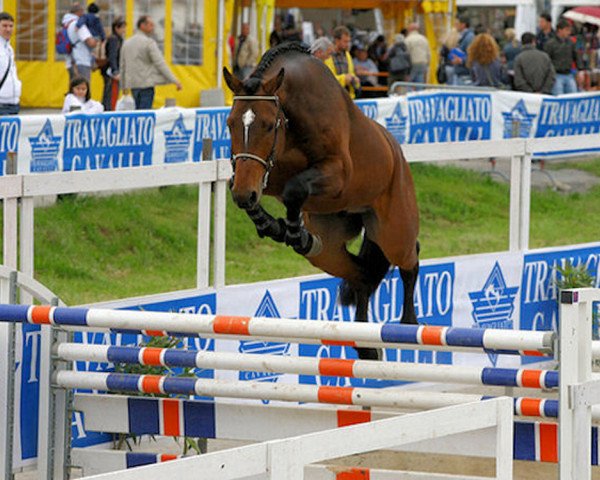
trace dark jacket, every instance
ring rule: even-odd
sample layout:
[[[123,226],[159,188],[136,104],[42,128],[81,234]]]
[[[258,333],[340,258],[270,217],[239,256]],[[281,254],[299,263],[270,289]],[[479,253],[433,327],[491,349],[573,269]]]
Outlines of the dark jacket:
[[[553,30],[552,30],[547,34],[541,30],[537,33],[536,38],[536,45],[537,49],[544,51],[546,43],[552,38],[556,37],[555,31]]]
[[[517,42],[516,45],[509,41],[502,49],[502,53],[506,60],[506,67],[509,71],[514,69],[514,60],[522,50],[520,42]]]
[[[499,59],[495,59],[491,64],[483,65],[474,61],[471,67],[471,77],[475,86],[481,86],[500,87],[502,78],[502,68]]]
[[[555,78],[555,71],[551,61],[547,53],[536,49],[533,45],[526,45],[523,50],[516,58],[514,64],[514,84],[515,90],[526,92],[551,94]]]
[[[101,70],[104,75],[110,67],[111,75],[115,75],[119,73],[120,53],[123,42],[123,38],[113,33],[108,38],[106,41],[105,52],[106,50],[106,57],[108,61],[107,65]]]
[[[557,37],[552,37],[545,45],[544,49],[550,58],[557,74],[570,74],[573,62],[575,62],[578,70],[582,70],[583,66],[577,54],[575,45],[571,38],[561,39]]]

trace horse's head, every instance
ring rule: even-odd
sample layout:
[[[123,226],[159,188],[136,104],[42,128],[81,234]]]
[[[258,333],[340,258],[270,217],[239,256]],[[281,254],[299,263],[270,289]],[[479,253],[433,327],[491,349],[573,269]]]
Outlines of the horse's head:
[[[243,82],[233,76],[225,67],[223,70],[225,81],[234,94],[234,102],[227,122],[231,136],[231,155],[234,176],[230,185],[234,201],[241,208],[250,209],[258,204],[263,190],[267,184],[269,174],[274,165],[277,149],[283,144],[286,119],[277,92],[285,78],[283,68],[274,76],[266,80],[254,76]]]

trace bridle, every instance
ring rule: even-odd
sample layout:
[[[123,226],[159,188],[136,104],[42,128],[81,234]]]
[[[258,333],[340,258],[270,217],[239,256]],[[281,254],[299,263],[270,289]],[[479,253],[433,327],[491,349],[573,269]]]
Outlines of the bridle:
[[[263,190],[267,185],[269,175],[275,163],[275,151],[277,144],[278,134],[280,127],[287,125],[288,120],[283,111],[281,103],[277,95],[265,96],[267,95],[259,96],[243,95],[245,96],[234,96],[232,100],[263,101],[272,101],[276,103],[277,107],[276,122],[273,143],[269,154],[266,159],[254,154],[248,152],[244,152],[235,154],[232,151],[231,158],[233,173],[231,178],[232,182],[235,174],[235,165],[238,158],[245,158],[256,161],[265,167],[265,173],[263,179]],[[244,148],[248,148],[247,141],[248,137],[245,136]]]

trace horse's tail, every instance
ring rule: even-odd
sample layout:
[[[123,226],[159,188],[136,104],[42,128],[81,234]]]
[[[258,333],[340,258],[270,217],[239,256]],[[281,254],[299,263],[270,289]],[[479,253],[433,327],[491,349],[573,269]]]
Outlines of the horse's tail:
[[[355,305],[358,299],[358,295],[366,295],[367,299],[371,296],[387,273],[390,266],[390,261],[386,258],[381,249],[377,244],[364,235],[362,244],[359,253],[355,258],[362,273],[362,278],[360,284],[343,280],[340,289],[340,301],[342,305]]]

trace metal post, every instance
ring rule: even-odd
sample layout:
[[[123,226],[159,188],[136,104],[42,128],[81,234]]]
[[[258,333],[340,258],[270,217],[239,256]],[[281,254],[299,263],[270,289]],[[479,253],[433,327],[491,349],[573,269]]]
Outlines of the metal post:
[[[3,372],[0,376],[6,379],[6,388],[0,388],[0,416],[5,427],[0,429],[0,471],[7,480],[13,479],[13,458],[14,420],[15,355],[16,325],[11,323],[0,326],[0,368]],[[18,220],[18,198],[4,198],[3,239],[3,262],[6,266],[17,269],[17,252],[18,236],[17,232]],[[5,292],[1,300],[10,303],[16,303],[17,299],[16,272],[12,272],[6,286]],[[5,175],[13,175],[17,174],[17,157],[15,152],[8,152],[6,158]]]
[[[43,480],[59,480],[68,478],[68,471],[66,467],[69,463],[71,420],[68,398],[69,392],[63,388],[58,388],[53,385],[53,377],[58,370],[67,367],[54,360],[53,351],[57,343],[69,340],[68,334],[63,331],[59,331],[49,326],[43,326],[41,333],[40,364],[48,367],[40,369],[39,421],[38,438],[38,479]],[[56,298],[53,303],[58,303]]]
[[[13,446],[14,442],[15,408],[15,376],[16,346],[16,325],[10,322],[7,329],[8,338],[7,336],[8,346],[6,360],[6,392],[5,397],[6,405],[4,410],[6,427],[5,432],[4,467],[4,479],[9,480],[14,479],[13,470]],[[17,293],[18,289],[17,282],[17,272],[13,270],[10,274],[8,289],[8,303],[13,304],[17,304]]]

